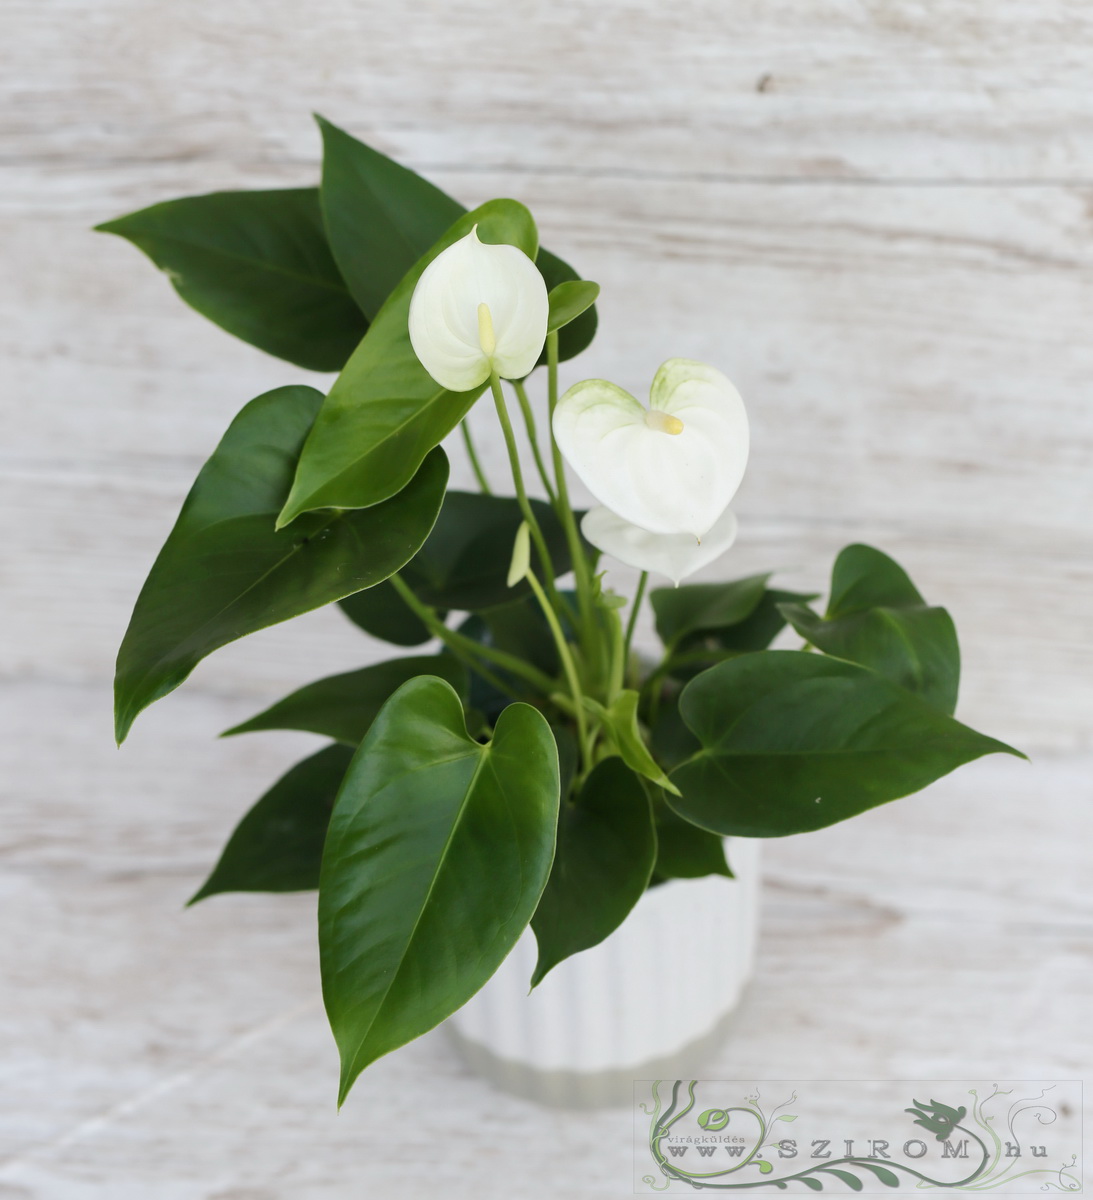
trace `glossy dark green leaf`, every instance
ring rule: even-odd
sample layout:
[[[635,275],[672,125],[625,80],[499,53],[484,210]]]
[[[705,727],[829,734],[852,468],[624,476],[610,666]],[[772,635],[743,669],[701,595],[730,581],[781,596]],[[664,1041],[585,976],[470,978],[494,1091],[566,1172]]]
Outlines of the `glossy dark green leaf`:
[[[675,812],[665,801],[661,799],[654,803],[655,824],[657,840],[657,856],[653,874],[656,879],[683,878],[699,878],[714,874],[732,878],[732,872],[726,859],[724,840],[722,836],[694,825]]]
[[[834,564],[827,616],[833,618],[882,606],[898,607],[924,605],[925,601],[904,570],[886,554],[872,547],[862,544],[852,544],[841,551]]]
[[[324,999],[342,1061],[339,1103],[367,1064],[434,1027],[462,1005],[486,982],[515,944],[534,911],[550,871],[558,819],[559,769],[554,739],[544,717],[530,705],[512,704],[498,718],[492,741],[483,746],[466,735],[462,702],[448,683],[421,676],[405,684],[384,706],[352,762],[335,807],[324,852],[319,897],[319,935]]]
[[[406,681],[420,675],[438,676],[451,684],[462,697],[466,696],[467,682],[465,667],[451,656],[443,655],[408,656],[322,679],[299,689],[249,720],[226,731],[222,736],[272,729],[292,729],[316,733],[353,746],[360,743],[388,698]]]
[[[715,832],[755,837],[774,837],[817,829],[918,790],[965,763],[992,752],[1019,753],[1005,744],[975,732],[874,672],[842,660],[793,651],[762,651],[726,661],[701,675],[684,688],[679,705],[682,716],[704,748],[671,773],[683,797],[670,799],[673,808],[686,818]]]
[[[870,667],[950,714],[955,710],[959,685],[960,655],[956,629],[946,609],[927,606],[903,569],[885,554],[861,544],[846,548],[836,559],[832,580],[832,598],[825,618],[801,604],[782,604],[781,611],[803,638],[825,653]]]
[[[400,574],[421,600],[431,606],[472,612],[512,603],[530,594],[526,581],[509,588],[507,579],[516,532],[524,520],[516,498],[449,490],[434,529],[423,547]],[[550,551],[557,575],[565,574],[571,566],[565,533],[552,508],[541,500],[530,501]]]
[[[322,371],[340,371],[364,335],[368,324],[335,265],[323,226],[316,188],[266,191],[228,192],[170,200],[100,225],[96,229],[124,237],[144,252],[168,277],[184,301],[230,333],[271,354],[306,368]]]
[[[566,361],[575,357],[588,347],[594,339],[598,322],[597,311],[593,303],[558,330],[559,361]],[[569,264],[545,248],[540,248],[536,263],[544,279],[549,293],[563,284],[581,280]],[[545,346],[539,360],[540,366],[547,362],[547,352]]]
[[[667,695],[661,704],[650,734],[650,745],[655,756],[669,771],[698,751],[702,746],[683,721],[678,709],[678,691]]]
[[[322,400],[321,394],[307,387],[284,387],[252,400],[238,415],[199,474],[142,589],[119,653],[115,683],[116,733],[120,743],[140,711],[181,684],[201,659],[229,642],[378,583],[400,568],[420,548],[437,517],[447,479],[447,462],[442,450],[435,451],[404,491],[384,504],[359,512],[311,513],[290,530],[275,532],[273,522],[288,490],[301,444]]]
[[[779,608],[784,604],[804,604],[816,598],[815,594],[807,594],[768,588],[753,611],[743,620],[731,625],[696,632],[681,638],[675,649],[670,673],[674,679],[686,681],[728,655],[767,649],[789,622]]]
[[[656,857],[656,838],[648,798],[638,777],[619,758],[611,757],[598,764],[586,781],[575,801],[560,806],[556,853],[550,877],[531,922],[540,952],[531,985],[536,986],[555,965],[572,955],[600,943],[619,926],[646,890]]]
[[[335,798],[353,754],[350,748],[333,744],[297,764],[254,804],[236,828],[209,878],[189,903],[223,892],[291,892],[317,888],[324,841]]]
[[[578,318],[594,304],[601,289],[598,284],[590,281],[571,280],[560,283],[551,290],[548,297],[549,306],[548,331],[560,330]]]
[[[322,211],[334,257],[359,306],[372,320],[413,264],[467,211],[464,207],[425,179],[317,116],[323,139]]]
[[[319,117],[324,143],[322,207],[334,257],[364,312],[372,319],[405,274],[467,210],[433,184]],[[559,332],[559,360],[569,360],[588,346],[594,337],[597,322],[595,308],[586,308]],[[536,260],[549,291],[562,283],[579,280],[572,267],[542,247]]]
[[[650,600],[654,611],[657,633],[666,646],[673,646],[689,635],[702,631],[715,630],[742,623],[755,612],[764,596],[769,575],[765,574],[722,583],[684,585],[676,588],[657,588],[650,593]]]
[[[391,583],[384,582],[337,602],[345,615],[362,630],[377,638],[399,646],[417,646],[429,641],[433,635],[417,615],[410,609]]]
[[[420,274],[434,257],[477,225],[482,242],[514,244],[534,258],[538,235],[529,211],[514,200],[494,200],[461,218],[406,274],[388,298],[327,397],[304,446],[290,494],[278,521],[278,528],[288,524],[305,512],[321,508],[367,508],[392,496],[404,487],[425,457],[461,420],[483,389],[453,394],[436,383],[418,360],[408,337],[409,302]]]

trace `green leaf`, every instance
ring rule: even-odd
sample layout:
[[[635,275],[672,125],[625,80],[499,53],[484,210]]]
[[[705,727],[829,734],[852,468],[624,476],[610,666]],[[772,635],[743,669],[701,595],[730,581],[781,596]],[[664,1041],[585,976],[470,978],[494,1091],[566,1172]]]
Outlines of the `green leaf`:
[[[466,735],[461,701],[448,683],[421,676],[403,685],[383,708],[353,760],[335,806],[323,858],[319,902],[319,935],[324,999],[341,1058],[340,1104],[360,1072],[371,1062],[434,1027],[462,1005],[486,982],[515,944],[533,914],[550,871],[558,817],[559,773],[555,741],[543,716],[529,705],[512,704],[500,716],[491,742],[483,746]]]
[[[568,323],[559,329],[559,361],[566,361],[575,357],[590,345],[596,333],[598,321],[596,308],[592,305],[573,317]],[[581,282],[579,276],[569,264],[545,248],[540,248],[536,262],[544,278],[549,294],[563,284],[576,281]],[[545,346],[537,365],[544,365],[547,360],[547,351]]]
[[[409,341],[408,316],[411,295],[422,272],[437,254],[477,226],[483,242],[514,244],[534,259],[538,235],[530,213],[514,200],[493,200],[463,217],[412,267],[390,295],[328,395],[305,444],[292,488],[278,521],[279,529],[306,512],[320,508],[366,508],[397,494],[413,476],[422,460],[461,420],[483,388],[454,394],[439,386],[420,363]]]
[[[688,635],[701,631],[715,630],[739,624],[751,616],[763,599],[769,574],[764,574],[724,583],[686,585],[675,588],[657,588],[650,593],[650,600],[654,610],[657,633],[666,646],[672,646]]]
[[[631,689],[625,689],[619,693],[608,709],[586,696],[585,704],[599,716],[623,760],[635,773],[650,780],[666,790],[675,793],[676,789],[650,752],[642,736],[638,720],[639,693]]]
[[[846,548],[836,560],[832,582],[832,602],[824,619],[801,604],[782,604],[781,611],[800,635],[822,652],[867,666],[922,697],[951,715],[956,708],[961,657],[954,623],[945,608],[927,606],[903,570],[891,558],[867,546],[857,545]]]
[[[467,211],[463,206],[417,174],[356,139],[319,115],[315,116],[323,137],[323,160],[321,198],[323,216],[335,260],[361,309],[373,320],[412,265]]]
[[[335,259],[364,312],[372,319],[408,270],[468,210],[434,185],[318,116],[324,143],[322,198],[323,213]],[[559,333],[559,360],[569,360],[588,346],[594,337],[597,322],[595,308],[587,308]],[[572,267],[542,247],[535,259],[549,291],[578,277]]]
[[[820,1180],[806,1176],[801,1176],[799,1181],[812,1190],[817,1191],[823,1191],[823,1185]]]
[[[235,419],[199,474],[141,591],[119,652],[115,682],[116,736],[122,742],[138,712],[182,683],[201,659],[229,642],[376,584],[400,568],[423,543],[438,513],[447,479],[447,460],[438,449],[401,494],[364,512],[328,512],[310,515],[289,531],[275,532],[273,522],[286,494],[301,445],[323,397],[311,388],[295,386],[277,389],[252,400]]]
[[[683,796],[670,802],[682,816],[714,832],[755,837],[775,837],[821,828],[922,788],[966,762],[997,751],[1024,757],[1007,745],[977,733],[874,672],[845,661],[792,651],[764,651],[729,660],[702,674],[683,689],[679,711],[704,748],[671,773]]]
[[[772,1172],[773,1168],[772,1164],[767,1160],[760,1158],[756,1158],[753,1162],[762,1174],[768,1174]]]
[[[884,1167],[877,1164],[866,1162],[860,1162],[855,1164],[871,1171],[884,1184],[889,1187],[899,1187],[900,1181],[898,1177],[895,1173]]]
[[[515,536],[524,519],[516,498],[449,490],[434,529],[419,552],[400,575],[426,605],[449,609],[477,611],[516,602],[529,594],[530,588],[526,581],[509,588],[507,579]],[[541,500],[530,501],[539,522],[558,575],[565,574],[572,566],[564,530],[551,507]]]
[[[600,289],[599,284],[589,281],[571,280],[560,283],[551,290],[548,297],[549,308],[548,321],[548,331],[558,330],[568,325],[591,307],[597,299]]]
[[[617,757],[602,760],[588,777],[575,802],[563,803],[559,815],[556,853],[549,880],[531,922],[540,951],[531,983],[534,988],[561,960],[600,943],[621,924],[647,888],[656,856],[656,838],[648,799],[639,780]]]
[[[696,826],[679,815],[661,799],[654,807],[658,852],[653,876],[660,880],[672,878],[699,878],[714,874],[732,878],[733,874],[726,859],[724,840],[722,836]]]
[[[347,617],[362,630],[379,639],[401,646],[418,646],[428,641],[434,636],[417,615],[410,609],[392,584],[385,581],[373,587],[340,600],[338,604]]]
[[[669,771],[690,757],[700,749],[701,745],[683,721],[678,710],[678,694],[665,696],[650,732],[650,745],[654,755]]]
[[[240,821],[208,879],[189,902],[193,904],[211,895],[228,892],[292,892],[317,888],[324,841],[334,800],[352,756],[352,749],[333,744],[297,764],[264,794]]]
[[[922,605],[925,601],[903,569],[883,552],[863,544],[854,544],[845,548],[839,555],[834,566],[827,616],[833,618],[882,606],[904,607]]]
[[[768,588],[753,611],[743,620],[732,625],[696,632],[683,637],[675,648],[670,672],[673,678],[684,680],[691,678],[728,654],[736,654],[766,649],[789,623],[780,610],[780,605],[806,603],[816,598],[816,594],[807,594]]]
[[[317,188],[217,193],[163,202],[95,227],[128,239],[165,272],[183,301],[230,333],[265,351],[303,367],[320,371],[340,371],[363,336],[368,324],[337,269],[324,233]]]
[[[406,681],[420,675],[439,677],[450,683],[464,699],[467,688],[466,670],[460,663],[448,654],[427,656],[410,656],[325,678],[299,689],[249,720],[226,731],[221,737],[262,730],[291,729],[316,733],[353,746],[358,745],[368,731],[386,700]]]

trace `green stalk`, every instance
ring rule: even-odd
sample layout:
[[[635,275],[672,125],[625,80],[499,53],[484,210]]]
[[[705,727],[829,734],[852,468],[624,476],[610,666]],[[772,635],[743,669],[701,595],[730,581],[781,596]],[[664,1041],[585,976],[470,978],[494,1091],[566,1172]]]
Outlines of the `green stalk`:
[[[555,574],[550,554],[540,526],[527,496],[513,428],[509,417],[501,384],[496,371],[491,371],[490,382],[498,418],[502,428],[509,457],[518,502],[536,548],[546,580],[546,588],[554,607],[560,610],[561,604],[554,582]]]
[[[534,414],[525,388],[521,380],[511,380],[523,415],[529,441],[537,470],[551,504],[556,507],[557,497],[542,459]]]
[[[488,495],[492,493],[488,480],[482,467],[476,451],[469,426],[464,418],[460,425],[466,451],[472,468],[482,493]]]
[[[584,658],[590,665],[597,660],[599,648],[596,637],[596,624],[592,598],[593,592],[591,574],[569,498],[564,464],[560,449],[553,434],[553,415],[558,402],[558,331],[551,331],[547,337],[548,373],[548,394],[550,438],[558,501],[556,509],[564,530],[573,565],[580,617]]]
[[[402,578],[397,574],[390,577],[390,581],[404,601],[434,635],[440,639],[458,657],[500,691],[507,694],[510,688],[474,660],[479,657],[498,667],[522,678],[546,696],[557,690],[555,680],[525,661],[504,651],[484,645],[446,626],[433,609],[422,603]]]
[[[573,699],[578,737],[586,774],[592,769],[592,744],[589,735],[581,685],[574,661],[555,612],[534,572],[529,570],[526,577],[542,609],[555,641]]]
[[[640,576],[636,592],[632,603],[632,607],[626,628],[623,653],[625,662],[629,659],[630,650],[637,619],[648,581],[648,571],[643,571]]]

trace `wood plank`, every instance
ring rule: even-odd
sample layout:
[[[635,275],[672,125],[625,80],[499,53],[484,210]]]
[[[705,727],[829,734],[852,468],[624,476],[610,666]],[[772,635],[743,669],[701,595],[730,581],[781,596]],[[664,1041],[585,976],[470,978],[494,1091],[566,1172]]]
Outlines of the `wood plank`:
[[[1028,0],[953,0],[943,5],[904,0],[732,3],[570,0],[546,10],[534,0],[417,5],[411,20],[400,6],[328,0],[321,20],[282,0],[257,10],[240,2],[196,3],[166,9],[121,0],[67,0],[58,6],[11,0],[6,9],[11,36],[0,50],[3,130],[26,203],[70,190],[57,175],[82,166],[93,176],[110,164],[160,164],[177,179],[200,164],[216,163],[239,183],[274,164],[314,161],[316,142],[306,112],[316,108],[416,165],[501,164],[510,172],[541,166],[575,177],[813,179],[1093,179],[1093,107],[1087,83],[1093,61],[1093,13],[1077,0],[1054,0],[1048,8]]]

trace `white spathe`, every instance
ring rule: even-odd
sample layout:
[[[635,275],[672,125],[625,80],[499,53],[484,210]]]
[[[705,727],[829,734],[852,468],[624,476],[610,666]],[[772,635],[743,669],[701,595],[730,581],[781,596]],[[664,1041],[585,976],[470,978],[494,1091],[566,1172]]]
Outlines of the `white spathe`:
[[[649,532],[660,534],[687,534],[701,540],[727,508],[742,480],[748,457],[749,431],[744,403],[734,386],[719,370],[699,362],[676,358],[663,363],[653,380],[648,410],[627,392],[606,380],[590,379],[572,386],[559,401],[553,419],[554,435],[566,459],[595,498],[625,520]]]
[[[582,535],[595,547],[625,564],[642,571],[654,572],[666,577],[678,586],[684,579],[713,562],[730,548],[736,539],[738,529],[737,520],[731,509],[726,509],[699,543],[692,534],[655,534],[624,520],[608,508],[600,505],[586,513],[581,524]]]
[[[470,391],[485,382],[493,369],[502,378],[519,379],[531,372],[545,344],[549,303],[544,279],[532,260],[514,245],[481,243],[475,226],[468,234],[441,252],[424,270],[414,290],[409,309],[409,337],[415,353],[432,378],[443,387],[455,392]]]

